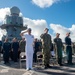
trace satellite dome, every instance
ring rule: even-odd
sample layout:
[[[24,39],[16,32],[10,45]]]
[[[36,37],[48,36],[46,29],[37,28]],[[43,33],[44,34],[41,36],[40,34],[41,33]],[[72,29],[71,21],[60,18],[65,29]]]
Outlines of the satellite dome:
[[[20,9],[17,7],[15,6],[10,9],[12,15],[13,14],[16,13],[14,14],[19,14],[20,13]]]

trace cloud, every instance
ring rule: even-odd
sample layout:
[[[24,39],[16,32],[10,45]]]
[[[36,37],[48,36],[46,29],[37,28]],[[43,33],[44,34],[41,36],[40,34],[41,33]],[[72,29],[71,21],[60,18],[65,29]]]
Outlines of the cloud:
[[[54,38],[56,33],[60,33],[60,37],[64,43],[65,36],[66,38],[66,33],[69,32],[71,33],[71,36],[70,36],[73,42],[75,42],[75,32],[74,34],[75,30],[75,24],[73,24],[71,28],[67,28],[62,25],[58,24],[50,24],[50,28],[54,31],[53,32],[52,34]]]
[[[40,8],[44,8],[52,6],[53,4],[59,2],[61,0],[32,0],[32,3],[40,7]]]
[[[42,19],[40,20],[41,19],[34,20],[27,18],[24,17],[24,25],[26,25],[27,23],[28,27],[28,28],[32,28],[32,34],[34,34],[36,38],[40,38],[40,36],[43,32],[45,27],[46,29],[47,25],[47,22],[46,21]]]
[[[44,28],[47,27],[47,22],[45,20],[41,19],[33,20],[25,17],[24,18],[22,13],[21,12],[20,15],[21,16],[23,17],[24,23],[25,26],[27,24],[29,28],[32,28],[32,32],[33,34],[36,38],[40,38],[41,33],[43,33]],[[10,14],[10,8],[4,8],[0,9],[0,15],[1,13],[0,18],[0,25],[4,23],[3,22],[5,17],[5,15]],[[6,35],[6,31],[1,29],[0,30],[0,40],[4,34],[5,35]]]
[[[44,28],[48,27],[47,26],[47,24],[46,20],[42,19],[36,19],[36,20],[24,17],[22,13],[19,14],[22,16],[23,16],[24,23],[24,27],[27,23],[28,27],[28,28],[32,28],[32,33],[36,38],[40,38],[40,36],[43,32]],[[69,28],[67,28],[60,24],[55,24],[51,23],[50,25],[50,29],[54,30],[53,31],[53,33],[51,33],[52,38],[56,37],[55,36],[55,32],[56,34],[57,32],[61,34],[60,37],[64,42],[64,39],[66,35],[67,32],[71,32],[71,35],[72,41],[75,41],[75,32],[74,34],[75,30],[75,24],[71,25],[73,26]],[[0,10],[0,15],[1,13],[0,18],[0,26],[4,20],[6,14],[10,14],[10,8],[3,8],[1,9]],[[1,38],[4,34],[6,34],[6,31],[1,29],[0,30],[0,40]]]
[[[54,4],[60,2],[68,2],[72,0],[32,0],[32,3],[40,7],[41,8],[45,8],[50,7]]]
[[[6,14],[10,14],[10,8],[1,8],[0,11],[0,24],[2,24],[4,20]]]
[[[6,30],[2,30],[0,27],[0,40],[2,40],[2,36],[6,35],[7,31],[6,33]]]
[[[6,14],[10,14],[10,8],[1,8],[0,11],[0,26],[3,22]],[[0,41],[2,37],[2,36],[6,34],[6,31],[1,29],[0,30]]]

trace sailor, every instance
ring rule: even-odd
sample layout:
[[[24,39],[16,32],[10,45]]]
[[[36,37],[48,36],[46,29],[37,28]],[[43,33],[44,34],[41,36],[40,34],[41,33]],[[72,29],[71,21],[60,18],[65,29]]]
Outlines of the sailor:
[[[29,70],[34,69],[32,68],[33,60],[33,51],[34,53],[33,49],[34,37],[31,33],[31,28],[28,28],[28,29],[20,34],[20,35],[26,39],[26,50],[25,48],[26,54],[26,69]],[[25,34],[26,33],[28,34]]]

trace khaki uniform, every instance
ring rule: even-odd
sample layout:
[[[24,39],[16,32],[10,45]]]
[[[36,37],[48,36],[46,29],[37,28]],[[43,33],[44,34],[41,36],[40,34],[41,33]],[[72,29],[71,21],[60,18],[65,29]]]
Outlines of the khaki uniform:
[[[22,41],[22,39],[19,44],[19,49],[21,52],[25,52],[26,41]]]
[[[40,36],[42,41],[42,47],[43,57],[43,61],[44,65],[48,65],[50,60],[50,54],[51,56],[50,52],[51,40],[51,36],[48,34],[45,33]]]
[[[63,44],[61,39],[59,38],[55,38],[54,41],[55,45],[56,49],[55,47],[56,51],[56,56],[58,61],[58,65],[59,63],[61,66],[62,62],[62,50]]]
[[[75,54],[75,45],[73,45],[72,50],[72,54]]]

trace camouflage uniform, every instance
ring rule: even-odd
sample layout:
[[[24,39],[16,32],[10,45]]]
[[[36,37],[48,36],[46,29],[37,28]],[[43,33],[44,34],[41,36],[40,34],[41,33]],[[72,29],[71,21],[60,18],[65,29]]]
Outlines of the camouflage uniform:
[[[59,38],[55,38],[54,40],[56,52],[57,60],[58,60],[58,64],[60,64],[61,66],[62,62],[62,50],[63,44],[61,39]]]
[[[50,52],[51,40],[51,36],[48,34],[45,33],[40,36],[42,41],[42,46],[43,58],[43,62],[45,66],[49,64],[50,58]]]
[[[26,41],[22,41],[22,39],[19,44],[19,48],[20,52],[25,52],[25,49]]]
[[[72,50],[72,54],[75,54],[75,44],[73,44]]]

